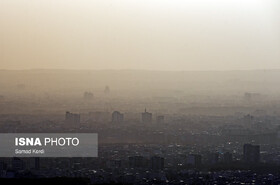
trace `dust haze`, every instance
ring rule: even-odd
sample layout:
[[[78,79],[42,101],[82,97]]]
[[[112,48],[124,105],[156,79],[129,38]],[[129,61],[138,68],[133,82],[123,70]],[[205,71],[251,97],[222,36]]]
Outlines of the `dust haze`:
[[[51,112],[63,112],[67,109],[82,113],[90,110],[101,111],[113,111],[115,108],[123,111],[140,111],[146,107],[161,113],[174,113],[179,112],[183,114],[195,114],[199,115],[202,111],[206,114],[227,115],[242,111],[251,112],[258,109],[269,109],[269,113],[272,114],[279,111],[272,109],[277,105],[280,91],[279,84],[280,75],[279,70],[234,71],[228,71],[180,72],[168,71],[112,70],[99,71],[89,70],[20,70],[16,71],[2,70],[0,80],[1,88],[0,92],[2,99],[2,113],[34,113],[43,114]],[[92,94],[92,98],[86,101],[83,96],[86,91]],[[23,104],[16,107],[16,108],[8,104],[19,101]],[[252,98],[246,98],[246,94],[252,94]],[[110,89],[108,93],[103,93],[106,88]]]
[[[46,1],[0,0],[0,136],[4,133],[54,133],[58,136],[62,133],[76,134],[83,133],[93,133],[98,135],[98,157],[79,158],[71,157],[59,158],[13,156],[0,159],[0,184],[13,184],[50,182],[56,184],[160,184],[280,184],[280,26],[279,1],[275,0],[185,0],[111,0],[101,1],[79,0],[50,0]],[[88,140],[87,145],[91,145],[93,140]]]

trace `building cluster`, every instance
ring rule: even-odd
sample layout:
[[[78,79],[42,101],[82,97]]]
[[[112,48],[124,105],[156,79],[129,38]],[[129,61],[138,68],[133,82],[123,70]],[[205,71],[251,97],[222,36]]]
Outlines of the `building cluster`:
[[[100,122],[107,121],[108,121],[109,116],[109,112],[102,112],[96,111],[98,112],[89,112],[88,114],[88,118],[92,121]],[[81,117],[80,119],[81,115],[79,114],[72,113],[68,111],[67,110],[65,117],[65,123],[69,125],[80,125]],[[114,123],[122,123],[125,121],[124,116],[124,114],[119,112],[120,111],[114,111],[111,115],[111,122]],[[153,122],[153,118],[152,113],[146,111],[146,108],[145,110],[142,114],[141,112],[141,121],[142,123],[146,123],[148,124]],[[159,124],[163,124],[164,122],[164,116],[161,115],[156,117],[156,123]]]
[[[69,125],[76,127],[80,127],[80,114],[75,114],[67,111],[65,115],[65,122],[68,126]]]
[[[115,111],[112,113],[112,123],[123,123],[124,121],[124,114],[119,113],[121,112]]]
[[[129,167],[132,168],[145,168],[153,170],[163,170],[164,168],[164,158],[162,157],[157,156],[153,156],[149,159],[146,158],[142,156],[131,156],[133,157],[129,157]]]
[[[149,155],[150,153],[159,153],[160,147],[155,148],[151,146],[142,147],[138,146],[120,146],[116,148],[105,146],[101,147],[100,154],[100,158],[89,158],[85,159],[73,158],[58,159],[54,158],[5,158],[0,160],[0,178],[17,178],[21,177],[38,178],[48,178],[60,176],[69,177],[80,177],[89,178],[92,184],[112,183],[133,184],[149,184],[153,183],[168,184],[197,183],[216,183],[225,184],[231,182],[239,183],[246,182],[253,179],[252,183],[263,182],[280,182],[280,176],[276,174],[270,173],[270,175],[260,174],[255,174],[252,170],[245,170],[247,166],[253,166],[262,165],[259,158],[260,154],[260,145],[244,144],[243,146],[242,163],[239,170],[227,170],[227,168],[213,172],[211,169],[218,166],[222,167],[221,164],[226,164],[233,165],[238,161],[233,161],[232,153],[226,152],[221,156],[217,153],[209,151],[206,155],[202,154],[194,154],[184,155],[182,159],[179,158],[181,150],[174,147],[169,149],[175,153],[169,152],[167,154],[155,155]],[[260,161],[246,161],[249,157]],[[141,155],[130,155],[135,152]],[[183,159],[185,159],[186,165],[184,164]],[[136,150],[132,151],[132,147]],[[107,155],[111,153],[114,155]],[[119,147],[123,148],[122,151]]]
[[[197,184],[197,182],[212,184],[231,182],[247,182],[252,179],[257,183],[271,180],[278,182],[277,171],[280,165],[280,149],[279,142],[280,134],[279,119],[275,117],[264,117],[248,114],[242,114],[235,116],[216,116],[165,114],[156,116],[146,110],[142,112],[128,112],[124,113],[120,111],[109,112],[105,111],[86,111],[80,113],[68,112],[50,117],[38,116],[18,115],[12,119],[10,115],[0,115],[0,121],[2,132],[15,132],[19,130],[23,132],[69,132],[73,131],[72,126],[80,132],[87,132],[98,133],[99,145],[99,157],[86,159],[72,158],[31,159],[27,160],[23,158],[0,159],[0,174],[2,178],[19,177],[55,177],[59,176],[70,177],[83,177],[90,178],[92,183],[103,183],[156,184]],[[267,172],[271,175],[264,175],[260,173],[254,176],[256,170]],[[65,123],[65,127],[60,126]]]
[[[87,100],[92,100],[94,97],[93,93],[91,92],[86,91],[86,93],[85,91],[83,96],[84,100],[89,101]]]

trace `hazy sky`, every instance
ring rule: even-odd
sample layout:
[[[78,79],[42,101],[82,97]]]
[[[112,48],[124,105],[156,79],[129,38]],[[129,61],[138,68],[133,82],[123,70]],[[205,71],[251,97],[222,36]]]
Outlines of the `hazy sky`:
[[[138,69],[161,70],[221,70],[244,69],[280,69],[280,1],[276,0],[181,0],[111,0],[75,0],[0,0],[0,69],[22,69],[45,68],[74,69]]]

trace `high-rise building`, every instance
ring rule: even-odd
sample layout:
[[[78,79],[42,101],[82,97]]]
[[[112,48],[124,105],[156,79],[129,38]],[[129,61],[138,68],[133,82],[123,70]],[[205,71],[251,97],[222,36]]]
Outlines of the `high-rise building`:
[[[258,145],[244,144],[243,149],[243,158],[245,162],[254,163],[256,163],[260,161],[260,146]]]
[[[71,113],[67,111],[65,117],[65,122],[69,125],[75,126],[79,126],[80,124],[80,114],[77,114]]]
[[[145,123],[151,123],[152,121],[152,113],[147,112],[145,108],[145,112],[142,113],[142,122]]]
[[[7,170],[8,166],[5,162],[1,161],[0,162],[0,171]]]
[[[40,170],[40,158],[39,157],[35,157],[34,160],[35,165],[34,166],[36,170]]]
[[[218,163],[219,159],[219,154],[217,153],[209,153],[207,156],[207,163],[212,164],[214,164]]]
[[[226,163],[231,163],[232,161],[232,153],[228,152],[225,152],[223,155],[223,162]]]
[[[86,92],[88,91],[84,92],[83,98],[85,99],[83,100],[91,100],[95,97],[94,96],[92,92]]]
[[[115,111],[112,113],[112,122],[115,123],[122,123],[124,120],[124,114],[119,113],[121,112]]]
[[[195,166],[197,166],[201,165],[202,161],[201,163],[202,159],[201,155],[195,154],[190,154],[189,156],[188,154],[187,160],[187,164]]]
[[[150,163],[150,168],[153,170],[162,170],[164,167],[164,158],[162,157],[157,156],[153,156],[152,158],[151,156]]]
[[[248,114],[249,115],[245,115],[243,118],[243,121],[245,125],[251,125],[253,123],[254,117],[252,115]]]
[[[109,94],[110,92],[110,87],[108,86],[106,86],[104,90],[105,95],[106,94]]]
[[[148,165],[148,160],[142,156],[133,156],[129,157],[129,167],[132,168],[146,168]]]
[[[25,165],[24,161],[19,158],[15,157],[12,159],[12,169],[16,171],[20,170],[24,170],[25,169]]]

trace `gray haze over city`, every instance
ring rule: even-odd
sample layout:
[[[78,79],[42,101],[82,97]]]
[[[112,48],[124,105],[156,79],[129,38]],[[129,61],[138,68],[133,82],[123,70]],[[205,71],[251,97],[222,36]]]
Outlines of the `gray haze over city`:
[[[98,133],[98,157],[12,157],[0,158],[0,182],[7,183],[27,182],[38,184],[45,182],[75,184],[182,184],[280,184],[280,47],[279,0],[251,0],[245,1],[237,0],[221,1],[191,0],[187,1],[173,0],[129,1],[96,1],[80,0],[42,1],[0,0],[0,133]]]

